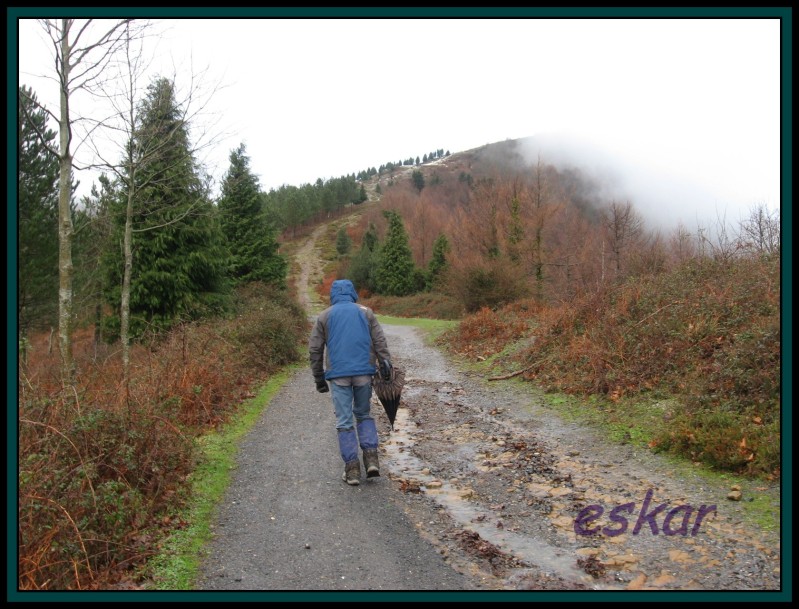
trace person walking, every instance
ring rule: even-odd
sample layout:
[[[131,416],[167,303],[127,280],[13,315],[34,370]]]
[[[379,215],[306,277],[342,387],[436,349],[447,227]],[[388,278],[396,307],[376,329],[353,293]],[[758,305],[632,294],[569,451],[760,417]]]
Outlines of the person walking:
[[[345,467],[342,479],[350,485],[359,485],[361,470],[358,455],[358,445],[361,449],[367,478],[379,476],[378,447],[378,434],[370,409],[373,376],[379,371],[383,378],[390,378],[391,358],[382,328],[371,308],[358,304],[358,296],[352,281],[340,278],[332,283],[330,294],[330,306],[319,315],[313,326],[309,341],[310,365],[317,391],[321,393],[332,392],[339,448]]]

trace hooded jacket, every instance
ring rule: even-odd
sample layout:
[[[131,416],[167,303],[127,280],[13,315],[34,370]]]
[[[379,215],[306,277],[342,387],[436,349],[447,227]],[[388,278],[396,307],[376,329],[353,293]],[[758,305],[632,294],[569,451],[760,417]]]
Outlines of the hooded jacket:
[[[330,299],[331,305],[319,315],[314,325],[309,342],[309,349],[311,369],[315,380],[366,375],[375,375],[377,358],[390,360],[390,355],[382,328],[370,308],[357,304],[358,296],[350,279],[335,280],[331,286]]]

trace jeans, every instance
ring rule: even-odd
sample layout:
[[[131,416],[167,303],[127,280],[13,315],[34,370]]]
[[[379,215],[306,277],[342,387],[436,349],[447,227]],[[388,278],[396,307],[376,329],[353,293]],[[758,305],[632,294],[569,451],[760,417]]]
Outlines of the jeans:
[[[372,418],[370,414],[370,401],[372,393],[371,383],[358,386],[351,385],[341,386],[332,381],[330,383],[336,418],[336,429],[354,429],[356,422]]]

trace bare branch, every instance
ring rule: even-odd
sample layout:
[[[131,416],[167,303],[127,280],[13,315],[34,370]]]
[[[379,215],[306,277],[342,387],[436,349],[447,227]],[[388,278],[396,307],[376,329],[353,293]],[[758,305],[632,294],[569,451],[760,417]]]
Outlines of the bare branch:
[[[149,226],[145,228],[136,228],[132,229],[132,233],[142,233],[147,232],[153,230],[164,228],[171,225],[176,223],[190,215],[193,210],[197,207],[198,203],[196,202],[188,207],[181,215],[175,218],[171,219],[167,222],[156,226]]]
[[[487,378],[486,380],[491,381],[504,380],[516,377],[532,369],[536,365],[541,362],[536,362],[529,366],[517,371],[508,374],[492,377]]]
[[[640,325],[645,321],[649,319],[667,308],[673,306],[680,304],[683,304],[683,301],[674,301],[663,306],[658,309],[652,313],[643,318],[633,326],[636,327]]]

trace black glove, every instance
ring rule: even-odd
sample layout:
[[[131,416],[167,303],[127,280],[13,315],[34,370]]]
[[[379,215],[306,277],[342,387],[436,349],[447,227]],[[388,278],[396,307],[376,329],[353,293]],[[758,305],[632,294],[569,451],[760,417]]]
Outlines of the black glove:
[[[315,384],[316,382],[316,388],[319,393],[324,393],[329,392],[329,387],[327,383],[324,379],[316,379]]]
[[[392,366],[389,360],[384,360],[380,365],[380,374],[383,381],[390,381],[391,377]]]

